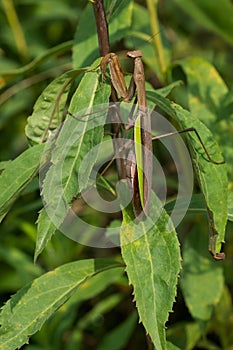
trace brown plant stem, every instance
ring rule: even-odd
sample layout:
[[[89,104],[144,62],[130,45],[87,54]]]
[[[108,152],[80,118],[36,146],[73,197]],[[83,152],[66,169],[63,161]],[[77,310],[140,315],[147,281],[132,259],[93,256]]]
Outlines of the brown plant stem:
[[[94,0],[93,6],[98,36],[99,50],[101,56],[104,56],[110,52],[109,34],[108,29],[108,25],[107,21],[104,7],[103,0]],[[126,177],[125,168],[123,160],[117,158],[116,161],[119,179],[122,179]],[[113,121],[112,126],[112,130],[113,136],[116,140],[121,137],[121,132],[119,123],[114,123]],[[110,102],[118,102],[117,92],[111,83],[111,91]],[[115,153],[116,155],[118,150],[121,146],[120,141],[114,143]],[[118,119],[118,114],[116,110],[115,115],[112,111],[113,119]]]
[[[108,26],[105,13],[103,1],[101,0],[96,0],[93,4],[94,12],[96,23],[98,37],[100,56],[105,56],[110,50],[109,39]]]

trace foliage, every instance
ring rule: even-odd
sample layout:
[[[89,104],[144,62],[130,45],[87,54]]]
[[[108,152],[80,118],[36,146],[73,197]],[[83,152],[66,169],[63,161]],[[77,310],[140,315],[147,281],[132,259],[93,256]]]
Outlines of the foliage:
[[[103,171],[103,165],[111,159],[117,144],[112,145],[112,131],[108,113],[109,99],[111,93],[110,76],[103,82],[99,66],[98,41],[92,3],[85,1],[45,1],[3,0],[0,11],[2,30],[0,35],[1,141],[2,154],[0,184],[1,243],[0,247],[1,273],[0,294],[2,309],[0,315],[0,350],[23,348],[31,350],[48,349],[153,349],[231,349],[233,345],[233,288],[232,269],[233,241],[231,234],[233,215],[233,188],[232,107],[233,95],[231,87],[233,78],[230,68],[232,52],[232,22],[233,8],[230,0],[219,3],[208,0],[195,2],[182,0],[162,1],[104,0],[109,27],[111,50],[120,56],[123,50],[142,49],[145,69],[148,106],[163,115],[178,130],[195,128],[200,136],[204,147],[193,130],[183,137],[190,151],[195,173],[193,190],[188,161],[183,151],[183,141],[176,147],[178,163],[173,160],[166,149],[166,143],[155,141],[154,152],[162,165],[156,163],[155,193],[151,193],[150,216],[138,222],[134,216],[131,203],[125,202],[129,189],[125,182],[118,183],[116,166],[111,161],[108,169]],[[174,163],[183,169],[186,189],[191,192],[189,209],[183,196],[179,201],[180,177],[174,172]],[[159,194],[161,165],[165,169],[167,190],[165,207]],[[132,66],[122,57],[121,62],[125,74],[132,76]],[[215,261],[209,253],[218,258],[225,240],[226,261]],[[132,106],[122,102],[119,106],[123,119]],[[118,195],[121,199],[121,212],[114,209],[115,202],[119,205]],[[132,136],[132,132],[121,130],[127,140]],[[188,211],[177,228],[181,212]],[[226,164],[214,164],[210,159],[221,163],[224,157]],[[156,119],[152,112],[152,123],[159,123]],[[120,149],[126,155],[126,147],[120,145]],[[74,218],[74,211],[80,219]]]

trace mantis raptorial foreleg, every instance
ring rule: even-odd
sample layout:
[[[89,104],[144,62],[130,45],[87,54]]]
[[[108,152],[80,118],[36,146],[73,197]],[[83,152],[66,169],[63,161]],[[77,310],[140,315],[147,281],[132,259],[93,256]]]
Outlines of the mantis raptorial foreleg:
[[[111,80],[113,86],[123,101],[128,102],[130,102],[132,99],[135,91],[134,84],[133,80],[131,78],[131,82],[129,88],[127,89],[123,74],[117,55],[114,53],[110,53],[105,56],[102,59],[100,63],[100,67],[102,72],[102,76],[103,80],[105,79],[107,66],[109,65]]]

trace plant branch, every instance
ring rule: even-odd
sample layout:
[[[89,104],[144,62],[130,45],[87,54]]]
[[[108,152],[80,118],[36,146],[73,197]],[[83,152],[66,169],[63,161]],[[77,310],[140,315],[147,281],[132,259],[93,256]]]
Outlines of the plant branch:
[[[108,26],[105,13],[103,1],[101,0],[96,0],[93,4],[95,18],[98,36],[99,48],[100,54],[101,56],[105,56],[110,50],[109,39]]]
[[[165,57],[161,38],[157,13],[158,0],[146,0],[147,2],[147,6],[149,13],[150,23],[152,34],[157,33],[159,34],[157,35],[153,35],[153,44],[157,54],[161,72],[164,79],[165,81],[166,70],[167,70]]]
[[[93,4],[95,18],[97,30],[99,46],[100,56],[104,56],[110,52],[109,34],[108,29],[108,25],[107,21],[104,7],[103,0],[95,0]],[[122,159],[116,159],[117,170],[119,178],[121,179],[126,177],[125,167]],[[119,123],[114,123],[113,119],[112,128],[112,132],[116,140],[121,137],[121,132],[120,128]],[[115,89],[111,83],[111,91],[110,102],[117,102],[118,100],[117,94]],[[119,145],[116,145],[116,141],[114,144],[115,151],[117,154],[117,150],[121,145],[119,140]],[[115,111],[114,117],[118,118],[118,111]],[[113,112],[110,114],[113,115]]]
[[[12,0],[2,0],[3,6],[10,26],[13,34],[18,52],[25,62],[28,60],[28,50],[26,42],[22,28],[19,20]]]

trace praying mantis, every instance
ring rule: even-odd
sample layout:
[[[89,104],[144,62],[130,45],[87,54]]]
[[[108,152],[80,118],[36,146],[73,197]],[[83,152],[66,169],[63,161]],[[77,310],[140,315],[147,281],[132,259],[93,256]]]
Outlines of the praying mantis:
[[[112,53],[107,54],[101,61],[100,65],[102,72],[103,78],[105,78],[106,67],[109,63],[111,80],[115,89],[125,102],[130,102],[134,95],[136,88],[137,94],[138,109],[134,123],[135,158],[133,154],[130,154],[131,158],[126,165],[129,173],[128,176],[131,180],[133,195],[132,199],[135,216],[138,216],[143,211],[147,216],[149,212],[150,193],[152,180],[152,149],[151,126],[150,117],[146,101],[145,80],[143,64],[141,59],[142,55],[142,51],[138,50],[128,52],[128,57],[134,59],[134,72],[130,82],[129,88],[127,89],[123,74],[116,54]]]
[[[103,57],[100,64],[103,80],[105,79],[106,69],[109,64],[109,67],[111,82],[121,99],[126,102],[130,102],[137,90],[137,97],[138,109],[136,115],[133,120],[129,119],[129,125],[124,127],[128,129],[133,126],[134,130],[134,155],[130,153],[126,165],[128,172],[128,176],[131,180],[131,185],[133,193],[132,200],[133,208],[135,216],[138,217],[143,211],[145,215],[149,215],[149,209],[150,195],[152,183],[152,140],[165,137],[179,133],[190,132],[194,132],[201,144],[210,162],[217,164],[223,164],[224,162],[217,162],[211,158],[200,136],[195,128],[189,128],[179,131],[169,133],[152,138],[151,133],[151,123],[150,114],[148,109],[146,100],[145,79],[143,63],[141,59],[143,51],[138,50],[134,51],[129,51],[126,55],[134,60],[134,71],[128,89],[127,89],[123,74],[116,53],[110,53]]]

